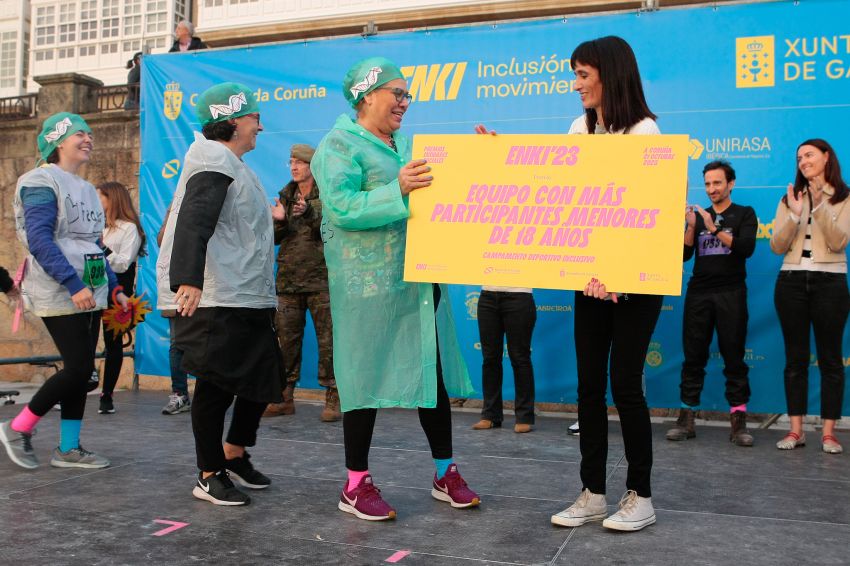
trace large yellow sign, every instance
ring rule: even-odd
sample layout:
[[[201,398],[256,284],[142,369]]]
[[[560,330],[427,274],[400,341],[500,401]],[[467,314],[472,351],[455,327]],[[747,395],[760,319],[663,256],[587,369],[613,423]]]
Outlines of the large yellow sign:
[[[419,135],[414,138],[413,156],[428,158],[435,179],[431,187],[411,192],[405,272],[406,281],[562,289],[583,289],[592,277],[601,280],[610,291],[675,295],[681,294],[682,253],[688,155],[691,149],[687,135],[629,136],[599,135]]]

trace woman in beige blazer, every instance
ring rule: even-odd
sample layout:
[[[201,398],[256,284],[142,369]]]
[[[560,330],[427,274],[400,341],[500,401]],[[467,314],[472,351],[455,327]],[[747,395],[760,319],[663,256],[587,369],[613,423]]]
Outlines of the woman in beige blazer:
[[[806,440],[802,426],[808,403],[808,370],[810,362],[810,328],[814,330],[816,351],[821,378],[821,416],[823,420],[822,451],[833,454],[842,453],[842,446],[834,435],[835,420],[841,419],[845,378],[842,346],[844,330],[850,308],[850,296],[847,285],[847,260],[845,250],[850,234],[850,206],[847,198],[850,191],[842,178],[838,159],[832,147],[823,139],[810,139],[797,147],[797,170],[795,182],[789,185],[778,206],[770,245],[775,253],[785,255],[776,283],[774,300],[784,336],[786,359],[784,377],[787,407],[792,429],[777,444],[778,449],[789,450],[804,445]]]

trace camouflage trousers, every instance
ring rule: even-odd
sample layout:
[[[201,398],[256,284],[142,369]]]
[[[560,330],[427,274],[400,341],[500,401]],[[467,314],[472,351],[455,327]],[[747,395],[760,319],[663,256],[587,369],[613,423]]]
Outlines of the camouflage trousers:
[[[278,295],[278,311],[276,315],[276,324],[283,357],[283,370],[287,383],[293,384],[300,379],[302,356],[302,350],[307,311],[309,310],[316,333],[318,348],[318,383],[324,387],[336,387],[333,366],[333,350],[332,327],[329,293],[325,291],[310,293],[289,293]]]

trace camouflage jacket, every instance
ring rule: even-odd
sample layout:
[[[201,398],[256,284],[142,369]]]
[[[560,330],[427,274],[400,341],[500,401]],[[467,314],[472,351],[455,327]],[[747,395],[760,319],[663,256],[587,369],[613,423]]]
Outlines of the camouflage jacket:
[[[277,261],[278,265],[276,280],[277,294],[328,291],[328,276],[324,258],[323,243],[321,236],[321,219],[322,208],[316,183],[306,199],[307,209],[301,217],[292,216],[292,210],[297,198],[298,184],[290,181],[279,193],[280,199],[286,210],[286,220],[274,222],[275,243],[280,245]]]

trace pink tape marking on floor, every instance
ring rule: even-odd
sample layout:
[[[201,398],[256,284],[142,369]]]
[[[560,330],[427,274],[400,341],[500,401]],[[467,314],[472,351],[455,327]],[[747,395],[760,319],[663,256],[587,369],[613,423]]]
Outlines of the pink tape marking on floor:
[[[385,562],[392,563],[397,563],[412,552],[408,550],[401,550],[396,552],[385,560]]]
[[[185,527],[190,524],[176,521],[156,519],[152,522],[168,525],[171,525],[154,533],[153,532],[153,536],[163,536],[177,530]]]

